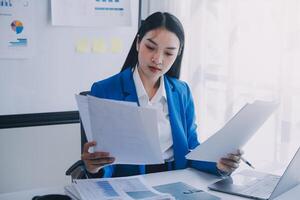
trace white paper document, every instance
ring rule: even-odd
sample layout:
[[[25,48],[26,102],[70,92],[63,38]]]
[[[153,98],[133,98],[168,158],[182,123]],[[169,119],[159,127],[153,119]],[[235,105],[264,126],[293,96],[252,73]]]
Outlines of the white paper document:
[[[33,57],[35,52],[36,41],[39,39],[35,34],[36,26],[37,26],[34,19],[35,15],[35,6],[36,2],[31,0],[0,0],[0,59],[25,59]]]
[[[104,28],[118,26],[131,26],[131,1],[129,0],[91,0],[51,0],[51,9],[52,25],[67,26],[72,26],[95,27],[100,27]]]
[[[262,125],[269,117],[278,106],[279,104],[275,102],[256,101],[250,104],[247,104],[232,118],[225,125],[225,126],[209,138],[203,143],[198,146],[197,148],[186,155],[186,158],[190,160],[200,160],[204,161],[217,162],[220,158],[225,156],[229,153],[234,152],[238,149],[241,149],[254,134]]]
[[[133,177],[111,178],[91,179],[79,180],[75,180],[70,186],[66,186],[65,189],[66,193],[70,195],[75,199],[88,200],[100,200],[98,199],[105,200],[130,200],[134,199],[147,200],[174,200],[176,199],[169,194],[161,193],[155,190],[151,187],[147,185],[146,181],[140,176],[131,176]]]
[[[96,140],[97,144],[93,151],[100,151],[109,152],[111,156],[116,158],[114,164],[157,164],[165,162],[162,155],[159,139],[157,113],[156,109],[140,107],[134,103],[98,98],[91,96],[76,95],[77,104],[79,109],[80,116],[87,136],[88,141]]]

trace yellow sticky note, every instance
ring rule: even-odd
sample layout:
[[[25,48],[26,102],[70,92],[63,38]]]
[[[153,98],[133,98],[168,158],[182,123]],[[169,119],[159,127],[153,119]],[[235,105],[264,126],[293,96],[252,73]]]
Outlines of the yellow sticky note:
[[[123,47],[123,44],[121,39],[119,38],[112,38],[111,41],[111,52],[114,53],[120,53]]]
[[[104,53],[106,51],[106,47],[103,39],[97,39],[93,41],[92,47],[92,51],[95,53]]]
[[[76,51],[79,53],[85,53],[89,52],[89,44],[88,39],[80,39],[76,44]]]

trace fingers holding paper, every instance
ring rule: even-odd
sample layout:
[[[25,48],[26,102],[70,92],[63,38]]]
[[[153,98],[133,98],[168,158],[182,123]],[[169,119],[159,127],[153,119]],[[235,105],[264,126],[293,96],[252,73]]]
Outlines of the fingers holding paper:
[[[110,156],[109,152],[99,152],[89,153],[89,151],[88,151],[90,147],[96,146],[96,142],[94,141],[90,142],[88,142],[84,144],[83,151],[81,158],[84,162],[87,170],[91,173],[97,173],[99,169],[105,165],[112,164],[115,160],[115,158]]]
[[[225,174],[230,174],[234,171],[239,167],[239,165],[241,158],[244,153],[242,150],[236,150],[238,151],[227,154],[227,156],[220,159],[217,163],[217,168],[222,172],[227,173]]]

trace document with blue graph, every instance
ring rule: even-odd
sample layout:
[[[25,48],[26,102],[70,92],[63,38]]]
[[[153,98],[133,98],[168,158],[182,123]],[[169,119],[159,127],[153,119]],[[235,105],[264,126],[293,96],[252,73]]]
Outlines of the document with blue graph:
[[[132,14],[131,5],[131,1],[117,0],[55,0],[51,0],[51,9],[52,25],[65,26],[98,27],[106,28],[110,27],[125,26],[131,26],[131,12]]]
[[[86,179],[76,180],[69,186],[65,186],[65,192],[74,199],[89,200],[131,200],[135,199],[144,200],[175,200],[175,198],[169,194],[163,193],[157,191],[147,184],[145,180],[140,176],[131,176],[133,177],[112,178],[90,179]]]
[[[34,18],[34,9],[36,2],[31,0],[0,0],[0,59],[25,59],[30,58],[34,56],[35,50],[35,45],[36,39],[35,34],[36,24]]]

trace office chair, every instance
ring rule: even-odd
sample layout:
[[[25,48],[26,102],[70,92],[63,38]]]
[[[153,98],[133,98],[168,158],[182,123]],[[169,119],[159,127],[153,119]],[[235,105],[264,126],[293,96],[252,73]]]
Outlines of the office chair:
[[[102,173],[100,169],[100,172],[96,174],[92,174],[87,171],[85,167],[84,162],[81,160],[79,160],[76,162],[66,170],[65,174],[68,176],[71,176],[73,182],[73,179],[81,179],[94,178],[98,178],[102,177]],[[81,137],[81,154],[83,151],[83,147],[87,140],[83,125],[79,116],[80,121]],[[87,96],[90,92],[91,91],[84,91],[79,93],[81,95]]]

